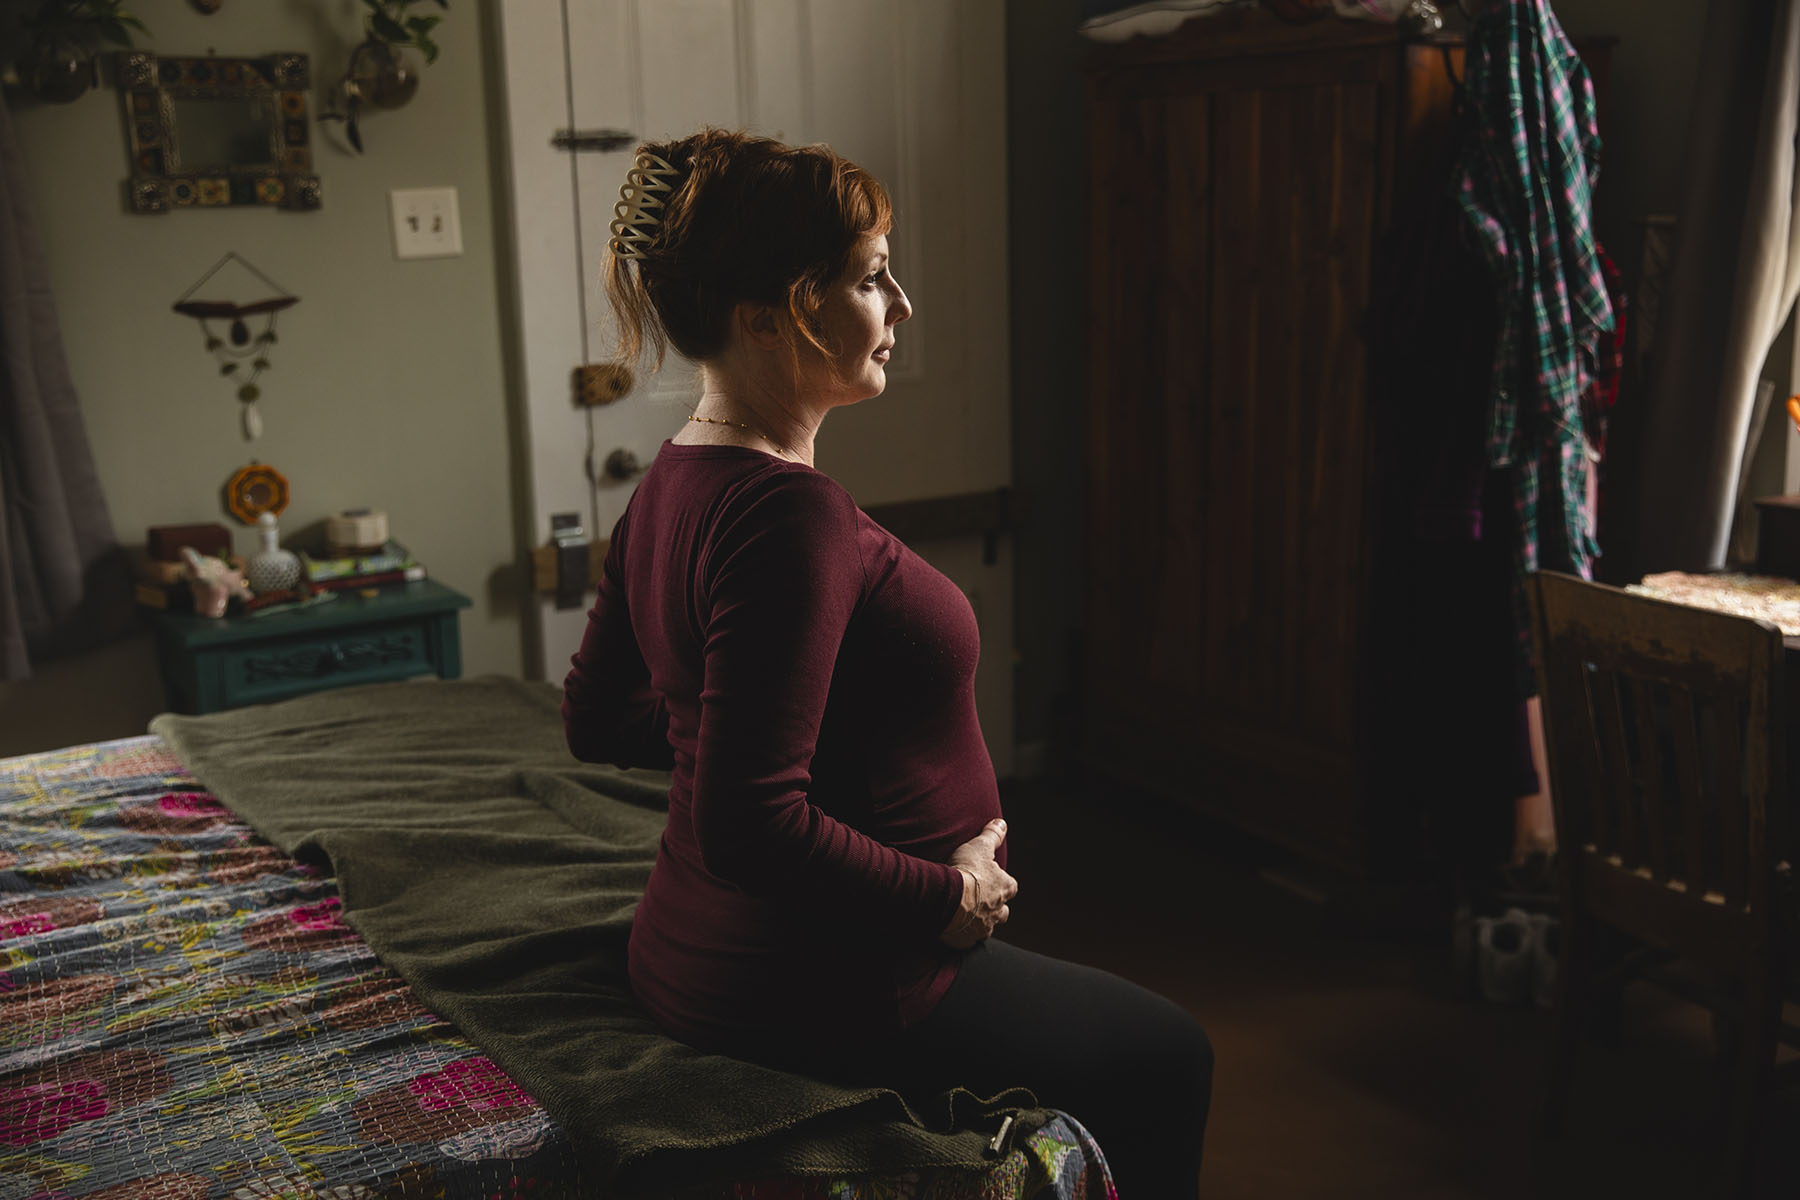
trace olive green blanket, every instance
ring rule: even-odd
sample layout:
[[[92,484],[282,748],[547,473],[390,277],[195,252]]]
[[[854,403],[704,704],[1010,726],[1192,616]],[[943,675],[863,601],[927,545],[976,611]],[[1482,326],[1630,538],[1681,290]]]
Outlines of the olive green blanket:
[[[695,1050],[664,1036],[630,998],[625,969],[627,933],[665,822],[667,775],[578,764],[564,746],[557,688],[489,676],[469,681],[382,684],[322,693],[277,704],[195,717],[163,714],[150,723],[208,789],[284,852],[327,863],[337,879],[346,918],[426,1005],[451,1021],[548,1110],[606,1192],[783,1175],[886,1173],[935,1166],[984,1167],[984,1146],[999,1117],[1031,1099],[1019,1092],[985,1103],[963,1092],[950,1092],[924,1113],[885,1089],[853,1090]]]

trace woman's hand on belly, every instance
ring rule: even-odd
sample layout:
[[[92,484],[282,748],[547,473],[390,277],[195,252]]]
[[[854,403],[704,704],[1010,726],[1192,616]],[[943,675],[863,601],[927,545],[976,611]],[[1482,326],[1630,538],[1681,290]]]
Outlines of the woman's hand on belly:
[[[948,865],[955,867],[964,875],[963,895],[958,911],[940,937],[940,941],[956,949],[968,949],[991,936],[1010,916],[1009,901],[1017,895],[1018,883],[996,862],[996,855],[1006,836],[1007,827],[1004,819],[994,819],[974,838],[956,849],[949,858]]]

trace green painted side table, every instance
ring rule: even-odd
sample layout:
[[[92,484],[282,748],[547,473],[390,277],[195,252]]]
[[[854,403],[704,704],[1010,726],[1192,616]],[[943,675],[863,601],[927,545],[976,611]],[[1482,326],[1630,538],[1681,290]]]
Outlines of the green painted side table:
[[[278,700],[331,688],[434,674],[448,680],[461,674],[458,611],[471,605],[469,598],[431,579],[385,586],[374,597],[341,591],[337,599],[293,610],[215,618],[188,613],[157,613],[154,619],[159,660],[167,701],[174,712],[203,713]]]

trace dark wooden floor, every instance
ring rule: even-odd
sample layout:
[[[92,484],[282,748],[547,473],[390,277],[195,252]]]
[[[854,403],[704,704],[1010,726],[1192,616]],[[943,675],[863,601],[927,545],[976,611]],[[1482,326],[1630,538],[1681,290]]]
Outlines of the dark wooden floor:
[[[1165,820],[1152,803],[1103,787],[1020,784],[1007,790],[1011,866],[1022,887],[1005,937],[1021,946],[1106,968],[1169,996],[1201,1019],[1214,1043],[1218,1061],[1203,1183],[1207,1198],[1451,1198],[1712,1196],[1711,1028],[1705,1015],[1650,989],[1628,991],[1619,1042],[1584,1048],[1565,1136],[1551,1141],[1535,1131],[1551,1018],[1541,1010],[1490,1005],[1454,987],[1442,938],[1378,936],[1350,929],[1331,910],[1269,880],[1267,857],[1190,819]],[[1800,1104],[1785,1096],[1774,1111],[1755,1172],[1756,1196],[1800,1196]]]

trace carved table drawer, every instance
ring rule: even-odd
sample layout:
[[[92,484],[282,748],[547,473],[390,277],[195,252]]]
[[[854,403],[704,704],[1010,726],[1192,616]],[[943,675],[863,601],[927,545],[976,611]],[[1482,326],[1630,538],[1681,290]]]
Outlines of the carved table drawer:
[[[158,650],[168,702],[175,711],[199,713],[288,698],[324,689],[434,674],[447,679],[461,675],[457,612],[471,601],[451,589],[428,580],[384,588],[372,596],[341,594],[336,600],[290,611],[214,619],[187,614],[158,614]]]

